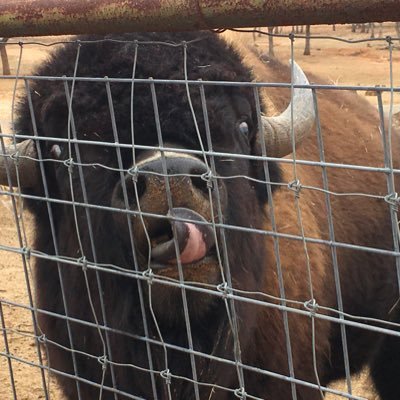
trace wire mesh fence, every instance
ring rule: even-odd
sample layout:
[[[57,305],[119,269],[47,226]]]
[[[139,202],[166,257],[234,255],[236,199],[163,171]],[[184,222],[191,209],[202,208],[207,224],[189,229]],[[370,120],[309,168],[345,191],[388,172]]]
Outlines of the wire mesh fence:
[[[19,48],[15,73],[0,79],[11,86],[11,121],[0,121],[6,127],[0,135],[0,167],[2,214],[11,216],[16,243],[0,233],[0,259],[9,257],[18,268],[23,295],[12,295],[15,277],[3,267],[8,289],[0,292],[0,319],[2,335],[0,359],[6,398],[129,399],[319,399],[329,394],[338,398],[361,399],[353,387],[353,374],[369,363],[373,380],[382,399],[398,399],[397,368],[400,361],[399,300],[400,264],[398,211],[399,137],[393,125],[394,98],[400,90],[394,79],[397,37],[361,39],[383,43],[388,63],[387,86],[330,84],[307,72],[310,84],[295,62],[295,33],[273,35],[285,39],[291,60],[290,67],[256,53],[251,32],[237,45],[240,55],[225,43],[233,40],[209,33],[182,34],[141,34],[35,42],[9,40],[6,48]],[[54,55],[32,74],[20,71],[28,46],[50,46]],[[34,393],[21,393],[20,366],[37,376],[39,384]],[[370,91],[376,94],[376,108],[353,92]],[[329,382],[344,377],[345,389],[332,388]],[[319,37],[351,44],[357,42],[329,35]],[[387,113],[384,109],[383,96],[389,96]],[[32,347],[28,357],[22,349]]]

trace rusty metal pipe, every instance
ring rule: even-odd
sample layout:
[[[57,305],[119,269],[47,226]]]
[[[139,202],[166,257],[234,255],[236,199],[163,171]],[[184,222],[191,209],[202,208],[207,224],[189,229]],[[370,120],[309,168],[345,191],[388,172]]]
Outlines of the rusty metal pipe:
[[[327,24],[396,21],[400,20],[399,0],[288,0],[282,1],[266,0],[120,0],[1,0],[0,5],[0,36],[5,37],[88,33],[111,33],[139,31],[179,31],[221,28],[260,26],[280,26],[308,24]]]

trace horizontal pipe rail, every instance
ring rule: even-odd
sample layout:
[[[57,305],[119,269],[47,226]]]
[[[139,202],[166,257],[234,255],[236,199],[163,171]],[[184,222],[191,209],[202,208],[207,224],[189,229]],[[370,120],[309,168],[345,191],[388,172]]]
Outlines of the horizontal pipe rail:
[[[0,36],[5,37],[93,33],[111,33],[139,31],[182,31],[206,29],[260,26],[279,26],[310,24],[328,24],[394,21],[400,21],[399,0],[288,0],[284,1],[266,0],[101,0],[1,0],[0,5]]]

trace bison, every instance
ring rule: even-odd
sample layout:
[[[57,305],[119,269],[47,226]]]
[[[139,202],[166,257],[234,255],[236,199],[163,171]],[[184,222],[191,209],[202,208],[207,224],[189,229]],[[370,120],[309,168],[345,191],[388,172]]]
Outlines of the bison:
[[[36,237],[30,253],[35,259],[35,279],[39,327],[51,370],[55,372],[67,399],[217,399],[246,398],[319,400],[329,382],[345,376],[346,364],[353,374],[368,364],[381,399],[399,399],[400,344],[396,325],[387,325],[382,321],[399,322],[398,298],[399,294],[394,238],[397,200],[394,189],[399,183],[386,166],[378,113],[356,94],[342,91],[322,91],[316,104],[309,89],[272,88],[264,89],[261,107],[255,87],[247,84],[255,78],[239,52],[214,32],[189,33],[154,33],[82,38],[57,50],[37,71],[37,75],[54,78],[29,80],[18,108],[15,131],[19,136],[20,159],[19,181],[29,209],[35,217]],[[271,59],[259,69],[266,82],[289,82],[291,68]],[[15,184],[15,170],[2,159],[2,184]],[[295,63],[292,67],[296,85],[309,83]],[[397,156],[400,150],[393,136],[392,153]],[[363,329],[359,322],[374,325],[377,329]],[[291,161],[294,148],[297,162],[295,171]],[[21,135],[34,135],[34,140],[22,140]],[[383,334],[389,326],[393,335]],[[318,125],[313,124],[318,111]]]

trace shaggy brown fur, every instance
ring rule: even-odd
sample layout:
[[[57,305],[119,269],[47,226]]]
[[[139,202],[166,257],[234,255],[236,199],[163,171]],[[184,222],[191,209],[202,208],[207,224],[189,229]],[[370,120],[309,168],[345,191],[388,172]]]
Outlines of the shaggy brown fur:
[[[384,163],[383,147],[379,127],[380,123],[378,113],[366,100],[354,93],[339,91],[318,91],[318,103],[326,162],[382,167]],[[336,252],[344,311],[350,314],[398,321],[397,302],[399,295],[394,257],[337,247]],[[393,250],[392,224],[389,204],[385,200],[356,196],[340,196],[330,195],[335,238],[337,242],[383,249]],[[395,377],[398,364],[400,341],[389,336],[385,338],[360,329],[346,328],[350,364],[353,372],[360,371],[362,365],[371,360],[371,355],[377,352],[385,355],[372,362],[372,375],[382,399],[397,399],[400,395]],[[303,301],[307,293],[311,296],[305,250],[301,241],[281,239],[279,243],[281,263],[283,269],[286,295],[288,299]],[[325,383],[343,376],[343,351],[339,325],[321,321],[316,321],[316,342],[319,378]],[[314,298],[319,305],[337,309],[337,300],[332,259],[332,250],[328,245],[307,244]],[[361,171],[327,167],[329,190],[336,193],[364,193],[379,196],[387,196],[387,176],[383,173]],[[328,212],[324,193],[302,188],[298,201],[305,236],[330,240],[328,225]],[[311,322],[304,318],[291,313],[289,317],[290,329],[295,339],[291,341],[296,375],[313,381],[312,360]],[[284,188],[276,191],[273,198],[278,232],[290,234],[301,235],[299,220],[295,204],[295,193]],[[322,168],[297,165],[297,176],[303,186],[323,188]],[[288,81],[290,77],[289,70],[271,59],[262,69],[262,79],[266,81]],[[297,150],[297,159],[320,161],[315,131]],[[264,334],[257,346],[284,350],[282,325],[276,335]],[[279,110],[286,106],[289,99],[284,90],[274,89],[268,92],[269,99]],[[399,168],[400,135],[393,130],[392,153],[394,157],[394,168]],[[277,273],[273,272],[275,280],[267,273],[265,284],[268,293],[279,295]],[[292,165],[281,164],[284,182],[289,183],[295,179]],[[278,318],[265,311],[260,318],[261,323],[269,327]],[[268,392],[271,398],[290,398],[289,388],[285,396],[272,390]],[[326,83],[311,73],[307,72],[309,80],[316,83]],[[273,254],[273,240],[267,239],[268,254]],[[277,365],[277,358],[271,356],[270,365],[272,369]],[[271,343],[271,337],[280,337],[281,343]],[[300,398],[314,398],[310,392]],[[396,188],[400,183],[398,175],[395,180]],[[376,343],[381,343],[382,348],[378,351]],[[273,229],[269,222],[265,228]]]

